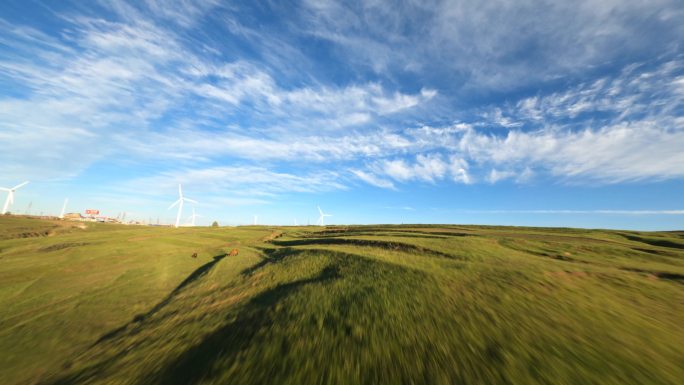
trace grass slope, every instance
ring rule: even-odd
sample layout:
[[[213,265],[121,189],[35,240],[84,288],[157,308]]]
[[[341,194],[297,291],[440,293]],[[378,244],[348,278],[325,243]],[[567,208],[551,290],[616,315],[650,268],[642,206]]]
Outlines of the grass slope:
[[[69,222],[54,222],[4,216],[0,220],[0,376],[5,384],[242,384],[246,383],[325,384],[475,384],[678,384],[684,374],[684,234],[676,232],[651,233],[588,230],[467,226],[371,226],[340,228],[160,228],[89,224],[86,229]],[[241,250],[238,256],[226,255],[233,247]]]

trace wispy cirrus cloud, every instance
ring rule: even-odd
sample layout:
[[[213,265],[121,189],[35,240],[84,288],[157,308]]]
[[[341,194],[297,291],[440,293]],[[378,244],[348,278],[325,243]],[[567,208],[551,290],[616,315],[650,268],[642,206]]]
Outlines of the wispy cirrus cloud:
[[[635,63],[624,68],[617,76],[599,78],[589,83],[584,83],[559,92],[555,92],[547,95],[524,98],[507,110],[507,119],[514,119],[520,124],[543,123],[561,119],[569,123],[582,122],[586,116],[595,117],[598,112],[600,119],[614,122],[644,119],[646,117],[656,118],[680,115],[684,106],[684,64],[681,56],[676,59],[664,62],[654,68],[641,63]]]
[[[439,153],[418,154],[413,161],[402,158],[393,158],[375,161],[364,170],[354,169],[350,171],[359,179],[371,185],[382,188],[396,189],[395,182],[403,184],[416,182],[433,183],[448,181],[465,184],[471,184],[472,180],[468,170],[468,163],[463,159],[454,156],[446,157]]]
[[[441,127],[425,126],[403,130],[400,136],[413,145],[407,151],[417,154],[427,154],[438,151],[467,161],[470,167],[468,180],[495,183],[508,179],[522,184],[534,179],[536,175],[550,177],[568,183],[610,184],[647,180],[661,180],[682,178],[684,174],[682,151],[684,147],[684,93],[680,83],[684,70],[680,57],[652,67],[637,63],[613,76],[599,78],[563,91],[523,98],[502,108],[495,106],[474,115],[468,123],[462,122]],[[410,175],[404,159],[390,163],[391,167],[370,167],[374,177]],[[424,180],[430,181],[435,174],[421,170]]]
[[[662,54],[663,45],[652,45],[653,40],[664,41],[667,49],[676,50],[678,37],[684,32],[681,21],[684,15],[676,0],[663,0],[644,2],[638,0],[597,2],[588,0],[568,4],[551,1],[526,0],[522,1],[497,0],[489,2],[441,0],[424,2],[356,1],[306,1],[300,12],[301,32],[332,42],[341,56],[353,58],[349,61],[358,67],[370,69],[378,73],[412,73],[424,78],[448,78],[467,84],[466,89],[510,89],[564,77],[572,78],[594,68],[620,62],[624,53],[644,59]]]
[[[190,191],[200,191],[209,203],[231,205],[241,202],[245,204],[266,204],[272,201],[277,196],[287,193],[314,193],[327,192],[346,189],[346,186],[339,182],[340,176],[333,172],[325,172],[315,171],[307,173],[291,173],[273,170],[263,167],[243,165],[196,168],[183,168],[160,172],[152,176],[133,179],[120,186],[123,191],[132,192],[149,196],[167,196],[169,191],[175,191],[178,184],[183,184]]]
[[[4,91],[0,97],[0,160],[7,168],[6,178],[75,179],[99,164],[140,166],[141,172],[123,176],[115,183],[170,187],[183,180],[238,199],[246,195],[329,192],[363,184],[398,191],[420,183],[428,186],[542,182],[609,184],[684,178],[684,59],[674,39],[681,35],[683,12],[674,1],[580,2],[571,6],[546,1],[496,2],[490,3],[440,1],[415,3],[317,1],[290,7],[274,4],[259,4],[275,15],[255,22],[250,4],[149,0],[140,3],[119,0],[57,12],[50,32],[0,17],[0,80]],[[234,182],[242,187],[233,193]]]
[[[533,131],[510,131],[503,135],[481,132],[473,128],[448,135],[443,141],[442,151],[446,151],[456,159],[466,159],[471,168],[454,166],[459,171],[451,173],[455,179],[467,183],[477,179],[494,183],[507,179],[513,179],[519,182],[526,182],[536,173],[550,175],[567,183],[590,183],[608,184],[644,180],[660,180],[684,177],[684,132],[681,128],[682,121],[673,120],[647,120],[604,126],[596,129],[588,128],[577,131],[569,130],[557,126]],[[415,180],[429,182],[443,178],[448,168],[447,162],[431,160],[425,155],[418,155],[416,163],[412,164],[402,159],[384,161],[369,168],[375,177],[388,176],[400,182]],[[473,177],[469,175],[473,172],[481,175]]]
[[[0,123],[5,128],[0,135],[5,149],[0,158],[6,164],[11,164],[14,174],[38,178],[71,178],[105,157],[125,158],[128,162],[154,155],[180,159],[213,161],[228,154],[244,158],[281,158],[289,154],[321,159],[332,154],[342,155],[350,145],[365,153],[373,151],[370,144],[350,136],[341,136],[337,147],[323,144],[331,142],[324,136],[310,136],[321,131],[333,132],[349,127],[364,127],[383,117],[409,109],[432,99],[437,91],[424,89],[414,94],[389,91],[377,83],[367,82],[339,87],[314,83],[288,87],[279,84],[267,70],[257,64],[241,60],[229,62],[207,61],[189,46],[182,36],[141,16],[141,11],[125,2],[114,2],[109,5],[126,21],[114,21],[84,16],[65,16],[64,35],[60,38],[54,38],[34,29],[4,21],[0,24],[6,44],[10,47],[9,56],[0,57],[0,75],[18,93],[5,95],[0,100]],[[294,129],[310,135],[305,141],[282,139]],[[70,149],[79,148],[79,157],[75,160]],[[231,121],[239,122],[233,128],[222,122]],[[29,51],[33,54],[26,57],[17,53]],[[150,7],[161,7],[160,3],[150,2]],[[314,146],[312,151],[303,146]],[[24,157],[31,152],[35,157]]]
[[[373,186],[383,188],[391,189],[395,189],[395,184],[391,180],[384,178],[372,173],[355,169],[349,171],[359,179]]]

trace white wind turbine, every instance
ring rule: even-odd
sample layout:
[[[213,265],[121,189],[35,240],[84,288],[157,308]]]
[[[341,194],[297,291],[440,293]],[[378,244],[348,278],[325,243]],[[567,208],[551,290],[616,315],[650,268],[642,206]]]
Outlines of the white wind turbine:
[[[325,226],[324,223],[324,218],[326,217],[330,217],[333,215],[329,214],[325,214],[321,209],[319,205],[318,208],[318,210],[320,215],[317,223],[321,226]]]
[[[192,211],[192,215],[189,217],[190,221],[190,226],[196,226],[196,218],[201,217],[202,216],[195,213],[195,209],[193,206]]]
[[[26,181],[12,188],[0,188],[0,190],[9,192],[8,193],[8,194],[1,213],[0,214],[4,214],[6,213],[8,209],[10,204],[14,204],[14,192],[18,189],[24,186],[30,182]]]
[[[182,192],[182,188],[180,184],[179,185],[179,199],[172,204],[168,209],[170,209],[177,205],[178,205],[178,211],[175,226],[177,229],[179,226],[184,202],[189,202],[197,204],[198,202],[194,200],[187,198],[184,197]]]
[[[63,205],[60,216],[58,217],[61,219],[63,219],[65,214],[66,207],[68,203],[68,198],[66,198]]]

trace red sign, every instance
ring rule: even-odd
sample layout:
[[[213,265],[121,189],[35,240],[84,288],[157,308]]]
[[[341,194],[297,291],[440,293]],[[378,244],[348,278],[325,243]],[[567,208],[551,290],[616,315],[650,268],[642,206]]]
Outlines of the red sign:
[[[86,209],[88,210],[85,210],[85,213],[89,215],[99,215],[99,210],[90,209]]]

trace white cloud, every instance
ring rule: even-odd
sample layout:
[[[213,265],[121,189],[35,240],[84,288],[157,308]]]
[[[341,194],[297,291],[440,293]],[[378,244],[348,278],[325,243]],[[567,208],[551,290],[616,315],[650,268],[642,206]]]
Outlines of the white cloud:
[[[364,154],[379,154],[384,148],[406,146],[398,136],[384,132],[367,135],[334,134],[333,139],[319,133],[368,125],[383,116],[407,110],[434,97],[436,91],[424,89],[415,94],[393,92],[375,83],[352,84],[345,86],[326,86],[313,83],[287,88],[277,83],[267,69],[246,61],[219,64],[198,56],[179,35],[141,15],[141,11],[125,2],[108,3],[124,20],[115,22],[86,17],[63,17],[68,24],[62,40],[50,37],[39,31],[1,21],[1,41],[17,53],[0,58],[0,80],[23,87],[21,97],[5,96],[0,102],[1,109],[8,112],[1,115],[3,150],[0,159],[14,173],[31,178],[73,178],[101,158],[134,160],[168,156],[189,161],[215,161],[226,154],[249,159],[302,157],[319,161],[331,158],[348,158]],[[216,128],[245,114],[251,123],[241,123],[237,130]],[[151,7],[163,6],[161,2],[150,2]],[[76,148],[80,152],[77,160],[72,154]],[[179,10],[190,5],[178,3]]]
[[[496,107],[491,111],[488,111],[483,114],[484,119],[502,127],[506,128],[510,128],[521,127],[524,123],[515,121],[509,117],[505,116],[500,108]]]
[[[145,0],[144,3],[155,16],[161,16],[184,27],[190,27],[196,24],[198,20],[221,3],[219,0],[202,0],[198,1],[178,0]]]
[[[416,155],[415,162],[411,162],[404,159],[388,159],[376,162],[370,166],[368,171],[356,171],[355,174],[368,183],[380,187],[394,188],[394,184],[390,182],[387,177],[401,183],[406,183],[414,181],[433,183],[449,178],[453,181],[459,183],[467,184],[471,183],[471,179],[468,173],[468,163],[463,159],[453,156],[449,157],[446,161],[442,155],[435,153],[429,153]]]
[[[501,171],[496,169],[492,169],[489,174],[487,178],[487,181],[493,184],[501,180],[509,178],[515,175],[515,173],[511,171]]]
[[[291,140],[287,137],[256,137],[237,134],[230,131],[208,132],[200,130],[182,128],[160,132],[150,132],[133,139],[123,135],[117,139],[127,150],[147,159],[164,159],[173,158],[183,160],[206,161],[228,157],[243,159],[247,161],[265,161],[269,160],[290,161],[300,161],[324,163],[337,160],[352,160],[364,157],[378,157],[410,149],[412,145],[408,138],[388,132],[372,132],[365,134],[351,134],[339,136],[297,136]]]
[[[465,160],[452,155],[450,158],[450,162],[449,167],[452,178],[456,182],[465,184],[469,184],[473,182],[468,172],[468,164]]]
[[[390,180],[381,178],[373,174],[360,170],[350,170],[353,174],[363,181],[367,183],[377,187],[391,189],[395,189],[394,183]]]
[[[240,178],[244,175],[220,165],[239,163],[267,180],[258,186],[282,186],[269,191],[286,191],[286,183],[315,185],[318,179],[338,189],[345,177],[326,171],[331,168],[350,169],[357,179],[382,188],[395,188],[402,183],[473,182],[509,179],[521,184],[543,174],[567,182],[615,183],[684,177],[684,117],[684,67],[681,56],[657,65],[638,63],[625,67],[622,72],[563,89],[479,108],[454,111],[453,106],[466,105],[459,99],[447,107],[438,104],[449,95],[414,80],[409,93],[394,76],[432,68],[431,60],[455,72],[471,69],[469,85],[501,81],[503,88],[516,82],[520,70],[538,80],[569,72],[569,62],[581,69],[596,64],[600,48],[622,36],[635,35],[625,18],[656,5],[628,1],[625,6],[581,2],[575,12],[581,20],[565,19],[566,6],[543,2],[537,5],[578,37],[587,46],[578,46],[561,36],[557,47],[548,43],[559,34],[540,20],[528,19],[530,3],[495,3],[483,7],[467,2],[458,7],[438,1],[437,10],[418,4],[318,2],[305,12],[305,33],[335,42],[346,52],[361,52],[353,58],[388,73],[377,78],[360,76],[349,82],[324,82],[313,75],[292,80],[278,71],[292,63],[276,64],[280,55],[261,63],[244,60],[220,61],[214,54],[204,56],[175,26],[165,27],[155,21],[178,17],[181,28],[192,25],[216,5],[150,0],[143,6],[115,0],[107,4],[122,18],[116,22],[92,17],[63,17],[66,24],[59,37],[0,20],[0,43],[10,48],[0,60],[0,81],[14,92],[0,98],[1,161],[12,177],[45,178],[74,177],[96,162],[177,162],[178,168],[199,167],[222,178]],[[513,55],[525,45],[539,43],[540,64],[529,68]],[[511,38],[510,30],[515,27],[506,12],[524,15],[519,24],[529,27],[520,40]],[[224,20],[230,30],[256,40],[260,33],[233,20]],[[497,15],[503,18],[490,34],[481,34],[481,20]],[[425,33],[405,35],[402,30],[427,21]],[[272,161],[297,170],[283,174],[268,171]],[[276,37],[263,35],[273,49],[283,44]],[[339,163],[346,161],[368,164],[366,170]],[[662,25],[666,37],[679,26]],[[145,17],[144,9],[160,11],[155,17]],[[445,126],[421,124],[430,122],[456,121]],[[676,20],[683,11],[675,9],[668,20]],[[629,46],[639,50],[640,41],[629,41]],[[304,54],[283,48],[290,57]],[[663,12],[673,2],[661,0]],[[562,47],[573,49],[556,57]],[[452,61],[455,51],[465,54]]]
[[[484,87],[497,90],[513,88],[576,75],[621,60],[626,53],[643,57],[654,57],[669,49],[677,49],[675,45],[668,45],[684,33],[684,11],[677,0],[621,0],[602,1],[584,0],[570,3],[542,0],[498,0],[489,2],[438,0],[429,2],[359,1],[307,1],[298,21],[302,32],[332,42],[338,50],[338,55],[357,67],[369,68],[379,74],[415,72],[426,78],[456,77],[468,92]]]
[[[395,92],[393,96],[389,98],[387,97],[374,97],[371,99],[377,107],[380,114],[389,114],[413,107],[423,102],[432,99],[437,94],[436,90],[421,89],[420,95],[408,95]]]
[[[502,180],[513,179],[517,183],[525,183],[531,180],[534,176],[534,172],[528,167],[523,168],[525,169],[519,170],[499,170],[495,168],[491,169],[491,170],[486,179],[489,183],[494,184]]]
[[[596,130],[586,129],[577,132],[567,131],[545,130],[530,132],[511,131],[504,137],[469,132],[460,139],[458,144],[466,157],[480,163],[498,165],[534,166],[549,171],[552,175],[568,180],[592,180],[604,183],[614,183],[646,179],[662,179],[684,177],[684,154],[681,150],[684,146],[684,130],[663,128],[658,122],[648,121],[641,121],[604,127]]]
[[[653,69],[645,68],[644,64],[627,66],[618,76],[600,78],[588,84],[581,84],[569,89],[543,96],[535,96],[519,100],[514,107],[507,110],[508,114],[528,123],[542,123],[559,119],[577,119],[581,114],[592,113],[609,113],[609,118],[621,121],[636,119],[641,119],[645,116],[670,115],[677,112],[684,102],[684,92],[677,80],[684,67],[683,62],[679,59],[666,62]]]
[[[275,171],[264,167],[252,166],[221,166],[216,167],[180,169],[162,172],[154,176],[134,179],[126,183],[123,187],[126,191],[135,191],[139,194],[158,195],[165,195],[170,191],[175,191],[180,182],[187,190],[201,191],[204,196],[208,196],[216,202],[222,202],[227,204],[234,201],[244,201],[244,199],[255,199],[254,203],[262,203],[267,202],[266,198],[288,193],[310,193],[323,192],[346,189],[347,187],[339,182],[340,178],[338,174],[331,172],[313,172],[300,175],[284,172]]]

